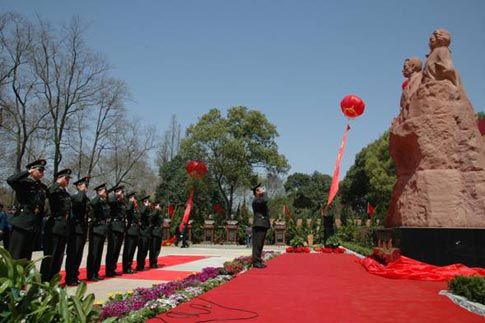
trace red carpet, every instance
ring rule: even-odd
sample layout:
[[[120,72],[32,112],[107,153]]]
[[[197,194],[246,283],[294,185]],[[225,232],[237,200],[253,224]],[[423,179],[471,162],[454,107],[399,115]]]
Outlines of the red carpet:
[[[252,269],[229,282],[171,311],[149,321],[154,323],[167,322],[200,322],[216,320],[243,320],[255,322],[399,322],[485,322],[482,318],[453,304],[448,298],[438,295],[439,290],[446,289],[446,283],[436,282],[386,279],[369,273],[357,262],[357,258],[351,255],[329,254],[285,254],[269,262],[266,269]]]
[[[184,256],[171,255],[167,256],[158,257],[158,264],[159,268],[155,269],[149,269],[149,260],[146,260],[145,267],[145,271],[129,275],[116,276],[116,278],[131,279],[161,280],[172,280],[185,277],[191,274],[191,272],[169,271],[160,270],[161,268],[171,266],[182,264],[206,258],[205,256]],[[90,283],[87,279],[87,268],[80,268],[79,273],[80,271],[79,279]],[[106,266],[102,265],[99,272],[100,276],[105,277],[105,267]],[[122,263],[118,263],[116,271],[120,273],[122,272]],[[61,282],[63,282],[65,277],[65,271],[60,271],[61,278]],[[135,260],[132,267],[136,268],[137,263]],[[111,279],[106,276],[105,279]]]

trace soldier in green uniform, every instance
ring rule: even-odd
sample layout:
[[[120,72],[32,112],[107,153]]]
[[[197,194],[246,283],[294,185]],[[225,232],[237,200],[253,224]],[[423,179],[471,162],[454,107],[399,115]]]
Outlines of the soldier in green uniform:
[[[136,192],[130,192],[126,197],[128,198],[127,219],[127,227],[124,246],[123,251],[123,273],[130,274],[134,273],[132,266],[134,256],[136,247],[137,247],[140,233],[140,211],[136,197]]]
[[[138,245],[137,260],[137,271],[143,271],[145,266],[145,259],[146,259],[149,247],[151,235],[150,221],[151,205],[149,200],[150,196],[148,195],[141,199],[142,203],[140,210],[141,215],[140,236]]]
[[[84,177],[74,182],[78,193],[71,196],[72,202],[73,217],[69,223],[70,229],[70,235],[67,242],[66,263],[65,267],[66,271],[66,284],[69,286],[75,286],[79,284],[79,269],[83,255],[83,251],[87,236],[88,219],[91,206],[90,201],[86,194],[89,182],[89,177]]]
[[[87,280],[96,281],[104,279],[99,276],[99,272],[104,244],[108,230],[108,225],[107,223],[110,216],[110,207],[107,200],[108,196],[108,191],[105,183],[104,183],[94,188],[98,196],[92,199],[91,204],[92,213],[91,214],[91,224],[89,234],[89,247],[87,263]]]
[[[158,257],[160,253],[162,240],[162,230],[161,226],[163,220],[161,212],[161,207],[159,203],[155,203],[155,205],[151,214],[150,219],[151,236],[150,239],[149,252],[150,268],[158,268]]]
[[[55,174],[55,181],[48,189],[48,198],[51,213],[46,223],[45,230],[45,235],[43,244],[44,248],[44,257],[40,269],[43,281],[50,281],[61,269],[67,241],[69,234],[69,230],[68,223],[70,220],[72,212],[72,206],[71,197],[66,189],[69,184],[72,172],[71,169],[63,169]]]
[[[41,230],[44,213],[45,200],[47,195],[47,186],[41,182],[44,172],[46,161],[41,159],[27,165],[27,170],[13,175],[8,178],[7,182],[16,193],[17,204],[17,210],[14,216],[9,220],[12,227],[9,246],[9,251],[14,259],[26,259],[31,260],[34,243]]]
[[[109,192],[114,192],[114,196],[109,197],[109,204],[111,209],[108,234],[108,241],[106,259],[106,277],[113,277],[117,275],[122,275],[116,271],[117,264],[121,249],[126,228],[127,208],[124,193],[124,186],[120,185],[112,188]]]
[[[258,268],[265,268],[266,266],[263,262],[261,257],[265,239],[267,231],[270,227],[270,221],[268,205],[267,206],[268,200],[266,196],[264,188],[259,184],[252,189],[254,196],[252,204],[253,214],[254,214],[252,228],[253,246],[252,251],[252,255],[253,267]]]

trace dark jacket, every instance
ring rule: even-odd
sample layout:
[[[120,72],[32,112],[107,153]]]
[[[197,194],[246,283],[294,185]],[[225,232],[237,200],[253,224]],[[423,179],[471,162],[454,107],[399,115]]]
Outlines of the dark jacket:
[[[139,207],[134,204],[133,202],[129,201],[128,200],[127,217],[127,234],[130,236],[138,236],[140,233],[140,218],[141,216]]]
[[[72,206],[71,196],[65,189],[60,186],[60,184],[55,182],[49,187],[48,192],[48,196],[51,214],[49,218],[48,225],[46,229],[51,230],[52,234],[61,235],[67,237],[69,234],[68,222],[71,218]]]
[[[109,198],[109,205],[111,210],[110,215],[110,230],[114,232],[123,233],[125,232],[126,227],[127,211],[127,207],[124,199],[120,200],[116,199],[117,198],[113,196]]]
[[[108,221],[110,217],[110,207],[107,201],[102,199],[97,195],[91,202],[92,211],[91,218],[91,226],[93,234],[102,235],[106,235],[108,231]]]
[[[25,230],[38,232],[41,230],[42,218],[44,215],[45,200],[47,195],[47,186],[40,181],[36,181],[30,177],[28,171],[24,171],[11,176],[7,179],[7,183],[15,190],[18,203],[18,209],[15,215],[10,220],[11,225]]]
[[[150,223],[152,230],[151,235],[155,237],[162,237],[162,229],[161,227],[163,220],[161,213],[157,210],[153,210],[150,217]]]
[[[255,197],[253,200],[252,204],[253,214],[254,212],[253,222],[252,226],[255,227],[270,228],[270,219],[268,205],[267,206],[268,200],[265,195],[262,197]]]
[[[71,222],[72,232],[79,235],[83,235],[87,233],[87,227],[89,215],[91,208],[90,200],[87,196],[85,192],[79,190],[77,193],[71,196],[72,204],[73,218]]]
[[[141,236],[146,237],[150,237],[151,235],[152,228],[150,226],[150,222],[151,210],[150,208],[145,206],[146,205],[142,205],[140,208],[141,217],[140,234]]]

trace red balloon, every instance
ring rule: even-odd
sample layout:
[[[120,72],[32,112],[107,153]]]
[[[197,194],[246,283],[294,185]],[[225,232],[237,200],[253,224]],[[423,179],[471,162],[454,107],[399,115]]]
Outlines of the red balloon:
[[[186,170],[189,175],[190,176],[199,179],[203,178],[206,175],[207,171],[207,167],[203,161],[200,161],[192,160],[188,162],[186,166]]]
[[[343,114],[349,118],[355,118],[363,114],[363,113],[365,109],[365,104],[363,100],[357,96],[355,95],[346,95],[342,100],[340,104]]]

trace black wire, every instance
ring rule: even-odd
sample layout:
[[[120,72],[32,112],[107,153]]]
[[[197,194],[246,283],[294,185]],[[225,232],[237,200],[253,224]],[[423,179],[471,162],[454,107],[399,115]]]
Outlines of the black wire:
[[[191,312],[170,311],[166,313],[161,314],[169,318],[178,319],[183,319],[197,317],[201,315],[212,314],[212,306],[205,304],[199,304],[193,303],[188,305],[194,309],[199,310],[199,312]],[[210,304],[214,305],[223,309],[236,311],[250,314],[252,316],[237,318],[223,318],[203,320],[196,321],[196,323],[200,323],[222,321],[235,321],[250,320],[258,317],[260,315],[258,313],[251,311],[238,308],[231,307],[225,306],[209,300],[205,299],[199,296],[196,300],[204,301]],[[170,323],[162,317],[156,317],[153,319],[159,320],[165,323]]]

